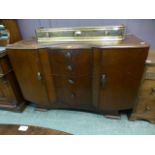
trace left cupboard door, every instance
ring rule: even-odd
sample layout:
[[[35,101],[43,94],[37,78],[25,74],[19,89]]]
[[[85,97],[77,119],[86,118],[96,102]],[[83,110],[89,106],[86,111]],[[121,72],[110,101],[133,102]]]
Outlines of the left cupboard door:
[[[7,50],[12,66],[14,71],[24,97],[27,101],[29,101],[38,105],[38,107],[48,107],[49,105],[49,101],[46,89],[44,78],[42,74],[42,71],[38,53],[38,51],[33,49],[9,49]]]

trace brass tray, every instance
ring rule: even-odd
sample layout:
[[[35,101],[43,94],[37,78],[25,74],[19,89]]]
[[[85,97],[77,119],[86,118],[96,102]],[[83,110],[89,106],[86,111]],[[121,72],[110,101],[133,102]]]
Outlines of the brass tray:
[[[38,42],[41,43],[45,43],[62,42],[66,42],[64,41],[71,42],[77,41],[84,42],[82,41],[86,42],[103,41],[120,41],[124,39],[125,26],[123,25],[120,25],[116,26],[112,26],[94,27],[81,27],[63,28],[37,28],[36,31],[36,37]]]

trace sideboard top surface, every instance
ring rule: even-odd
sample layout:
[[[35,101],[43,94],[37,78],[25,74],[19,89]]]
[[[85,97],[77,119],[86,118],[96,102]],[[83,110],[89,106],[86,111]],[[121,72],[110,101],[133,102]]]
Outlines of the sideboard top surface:
[[[133,35],[126,35],[125,39],[123,41],[111,42],[77,42],[56,42],[48,44],[43,44],[39,43],[34,39],[24,40],[17,42],[13,44],[10,44],[6,47],[9,49],[36,49],[49,47],[55,49],[72,49],[89,48],[95,47],[98,48],[140,48],[149,47],[149,44],[148,44],[142,40]]]

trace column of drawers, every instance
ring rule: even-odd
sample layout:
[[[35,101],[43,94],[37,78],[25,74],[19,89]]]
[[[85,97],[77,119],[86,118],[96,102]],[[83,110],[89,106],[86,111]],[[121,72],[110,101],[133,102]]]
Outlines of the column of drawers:
[[[91,105],[92,99],[92,51],[91,53],[89,49],[85,49],[79,50],[81,49],[63,50],[53,50],[49,49],[49,56],[51,64],[51,69],[52,75],[54,78],[54,83],[56,91],[57,98],[57,102],[70,105]]]
[[[150,52],[148,58],[146,62],[146,67],[143,80],[141,86],[138,98],[137,103],[132,114],[131,115],[130,120],[142,119],[147,120],[153,123],[155,123],[155,61],[154,56],[155,58],[155,52]]]

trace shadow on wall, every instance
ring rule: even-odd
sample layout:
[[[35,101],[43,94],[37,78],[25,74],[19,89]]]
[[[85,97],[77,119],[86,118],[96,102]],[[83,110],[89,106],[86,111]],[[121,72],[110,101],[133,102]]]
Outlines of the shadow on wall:
[[[19,25],[22,35],[23,39],[33,38],[31,37],[35,36],[35,29],[39,27],[69,27],[88,26],[96,26],[113,25],[117,25],[122,24],[126,25],[127,29],[127,33],[131,33],[136,35],[138,37],[150,44],[150,45],[152,49],[155,48],[155,29],[154,24],[155,26],[155,20],[153,19],[18,19],[17,21]]]

